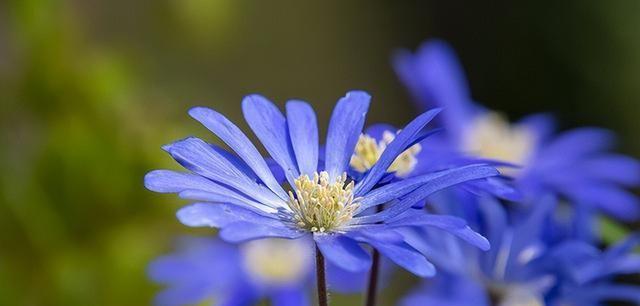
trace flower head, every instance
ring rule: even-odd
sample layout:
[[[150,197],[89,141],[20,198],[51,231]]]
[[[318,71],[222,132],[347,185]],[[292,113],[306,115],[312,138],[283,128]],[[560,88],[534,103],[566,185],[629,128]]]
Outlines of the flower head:
[[[346,173],[339,177],[333,183],[329,183],[329,176],[327,172],[323,171],[319,173],[314,173],[312,180],[306,174],[301,176],[295,180],[295,194],[289,190],[289,197],[288,206],[292,212],[293,220],[300,228],[321,233],[337,230],[346,225],[353,217],[355,211],[359,206],[353,194],[354,184],[353,180],[347,184],[347,178]]]
[[[349,271],[362,271],[370,267],[370,256],[359,244],[367,244],[377,249],[395,263],[421,276],[433,275],[435,269],[423,256],[403,240],[396,230],[405,227],[427,226],[445,229],[481,248],[488,249],[486,240],[472,231],[461,219],[412,211],[411,207],[436,191],[471,180],[477,180],[497,175],[495,168],[484,164],[477,164],[452,167],[385,184],[379,184],[397,158],[423,137],[422,130],[440,110],[433,110],[424,113],[405,126],[384,149],[377,160],[368,171],[356,180],[348,175],[350,162],[362,131],[370,99],[368,94],[354,90],[338,101],[330,120],[323,158],[319,158],[320,147],[315,113],[309,104],[297,100],[287,102],[285,117],[273,103],[261,96],[251,95],[243,100],[242,106],[246,121],[271,157],[283,172],[288,185],[281,185],[274,173],[257,149],[237,126],[216,111],[202,107],[192,108],[189,113],[215,134],[236,153],[235,154],[193,137],[178,141],[163,147],[172,157],[190,172],[185,173],[159,169],[148,173],[145,178],[145,186],[152,191],[178,193],[180,197],[200,202],[181,209],[177,214],[180,221],[189,226],[207,226],[221,228],[221,238],[234,243],[271,237],[293,239],[312,236],[320,250],[330,263]],[[376,213],[370,213],[368,208],[385,207]]]
[[[355,170],[361,173],[364,173],[373,167],[389,144],[394,140],[396,134],[390,130],[384,130],[379,140],[367,134],[361,134],[350,162],[350,166]],[[387,172],[395,173],[397,177],[405,177],[413,171],[418,161],[417,155],[422,149],[421,145],[417,143],[407,149],[398,156],[387,170]]]
[[[526,127],[522,126],[512,126],[505,117],[500,114],[493,112],[487,112],[482,114],[478,114],[465,130],[461,140],[461,147],[463,152],[469,152],[476,156],[483,158],[507,162],[516,165],[522,165],[526,164],[533,150],[533,146],[535,142],[535,138],[532,131]],[[512,167],[501,167],[502,173],[506,172],[514,175],[517,170]]]
[[[159,257],[150,264],[149,269],[150,278],[159,283],[167,285],[167,289],[156,296],[155,304],[165,306],[190,305],[205,301],[215,301],[217,305],[249,305],[265,299],[281,305],[310,305],[305,289],[311,285],[313,265],[312,254],[308,244],[301,240],[267,239],[251,242],[238,246],[215,239],[208,238],[182,237],[175,253]]]
[[[531,203],[534,196],[551,192],[566,198],[585,213],[602,212],[623,220],[635,220],[640,218],[640,202],[637,197],[627,191],[625,187],[640,185],[640,163],[632,158],[608,152],[612,144],[613,135],[605,130],[594,128],[580,128],[553,136],[553,119],[543,114],[529,116],[514,124],[509,123],[504,117],[474,102],[462,68],[450,46],[441,41],[429,41],[422,45],[415,54],[405,51],[399,52],[395,58],[395,67],[398,74],[415,98],[419,108],[446,107],[442,122],[446,132],[438,142],[454,154],[503,162],[505,167],[499,168],[514,179],[515,185]]]
[[[640,240],[636,234],[603,252],[586,242],[568,238],[561,241],[546,238],[549,224],[553,223],[552,212],[557,202],[551,196],[534,205],[534,210],[524,218],[518,219],[508,215],[498,202],[491,198],[483,198],[480,208],[481,214],[480,222],[474,226],[487,236],[494,248],[486,253],[479,252],[455,241],[447,234],[435,235],[410,231],[405,233],[414,246],[426,253],[430,259],[441,267],[441,271],[433,282],[423,284],[404,299],[402,305],[511,306],[532,305],[536,306],[555,305],[569,306],[598,305],[608,299],[636,302],[640,301],[640,287],[617,282],[613,276],[640,272],[640,258],[631,252]],[[457,210],[459,204],[450,202],[446,205],[436,205],[445,210]]]

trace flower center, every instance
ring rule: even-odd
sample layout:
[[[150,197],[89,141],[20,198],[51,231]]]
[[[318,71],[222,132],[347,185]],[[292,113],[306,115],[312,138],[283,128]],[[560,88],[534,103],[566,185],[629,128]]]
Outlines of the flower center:
[[[534,141],[534,136],[528,128],[510,125],[508,121],[500,114],[493,112],[488,112],[476,117],[467,130],[462,141],[462,145],[465,150],[483,157],[507,162],[519,165],[524,165],[533,149]],[[512,168],[501,169],[504,172],[514,171]]]
[[[512,288],[504,295],[502,300],[499,306],[544,306],[544,302],[541,296],[529,290],[521,288]]]
[[[390,131],[384,131],[382,139],[379,142],[375,139],[365,134],[360,135],[353,155],[350,161],[350,166],[359,172],[365,172],[373,167],[389,144],[394,140],[395,134]],[[416,144],[406,150],[397,157],[387,170],[389,172],[395,172],[397,177],[403,177],[410,173],[418,162],[416,156],[421,150],[420,144]]]
[[[347,223],[352,217],[355,210],[358,206],[358,199],[354,199],[353,191],[354,185],[353,181],[346,183],[347,177],[346,172],[334,182],[330,183],[328,172],[323,171],[319,173],[314,173],[313,179],[304,174],[295,180],[295,194],[290,191],[288,204],[293,213],[293,219],[299,227],[315,232],[328,232],[336,230]]]
[[[245,268],[250,275],[259,280],[268,284],[285,284],[300,281],[304,276],[311,262],[310,252],[308,252],[308,246],[297,240],[275,239],[263,239],[249,242],[241,246]]]
[[[495,285],[495,284],[488,287],[490,299],[491,299],[492,305],[503,306],[544,306],[545,304],[543,299],[540,294],[525,286],[517,285]]]

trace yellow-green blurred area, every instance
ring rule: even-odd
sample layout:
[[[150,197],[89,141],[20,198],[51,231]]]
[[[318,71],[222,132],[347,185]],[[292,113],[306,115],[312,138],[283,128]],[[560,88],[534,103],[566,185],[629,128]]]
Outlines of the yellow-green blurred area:
[[[185,114],[189,106],[204,105],[220,110],[236,122],[242,122],[239,103],[243,95],[259,92],[282,104],[288,98],[302,98],[314,104],[321,122],[327,122],[332,104],[349,89],[365,89],[374,96],[369,122],[405,123],[412,115],[411,103],[391,69],[389,57],[397,47],[415,48],[423,39],[437,37],[448,40],[457,49],[469,75],[475,99],[517,117],[533,111],[554,111],[562,121],[561,126],[601,125],[619,133],[622,152],[638,156],[640,149],[640,1],[501,1],[489,3],[472,1],[344,1],[122,0],[4,0],[0,4],[0,305],[147,305],[158,288],[147,280],[145,268],[151,258],[170,251],[174,236],[195,232],[177,223],[174,212],[184,201],[144,190],[141,177],[150,169],[177,167],[160,149],[161,145],[192,134],[216,140]],[[398,295],[408,288],[395,285]],[[344,300],[345,306],[358,299]]]

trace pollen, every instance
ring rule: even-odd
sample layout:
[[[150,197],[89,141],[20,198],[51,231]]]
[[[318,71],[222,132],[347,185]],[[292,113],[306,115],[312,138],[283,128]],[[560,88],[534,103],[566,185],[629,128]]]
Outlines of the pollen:
[[[525,164],[533,148],[534,142],[534,137],[529,129],[522,126],[517,126],[511,125],[505,117],[498,113],[492,112],[478,116],[471,124],[464,135],[462,144],[465,150],[476,155],[486,158],[504,161],[519,165]],[[501,168],[501,172],[513,172],[513,168]]]
[[[331,183],[327,172],[323,171],[319,173],[314,173],[313,179],[306,175],[301,176],[295,180],[295,193],[290,191],[289,196],[288,204],[293,213],[293,220],[299,227],[310,231],[319,233],[339,231],[341,227],[345,225],[352,219],[354,211],[359,207],[358,203],[359,199],[354,197],[353,191],[354,185],[353,181],[347,183],[347,177],[346,172],[341,176]]]
[[[358,172],[365,172],[373,167],[389,144],[395,139],[395,134],[390,131],[384,131],[381,141],[378,141],[372,137],[366,134],[360,135],[357,145],[350,161],[350,166]],[[394,161],[387,170],[389,172],[395,172],[396,176],[404,177],[413,171],[418,161],[416,156],[421,150],[420,144],[415,144],[400,154]]]

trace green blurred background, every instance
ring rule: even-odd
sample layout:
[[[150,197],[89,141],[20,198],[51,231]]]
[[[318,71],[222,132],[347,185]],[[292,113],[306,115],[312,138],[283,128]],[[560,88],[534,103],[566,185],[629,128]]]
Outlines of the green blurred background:
[[[162,0],[120,1],[5,0],[0,2],[0,276],[0,305],[147,305],[157,288],[146,279],[145,266],[153,257],[171,250],[172,236],[192,232],[175,221],[174,212],[184,202],[144,190],[141,177],[150,169],[176,167],[160,149],[161,144],[192,134],[214,139],[185,114],[190,105],[206,105],[220,110],[237,122],[242,122],[239,101],[246,94],[259,92],[281,103],[289,98],[303,98],[314,104],[321,122],[327,121],[332,104],[349,89],[365,89],[375,96],[368,122],[386,121],[401,125],[413,115],[407,95],[390,68],[390,54],[398,47],[414,48],[425,38],[439,37],[450,41],[459,53],[469,75],[474,97],[491,107],[505,110],[514,118],[533,111],[556,112],[563,126],[600,125],[619,132],[621,151],[640,156],[640,23],[640,1],[496,1],[488,2],[470,1],[307,1]]]

